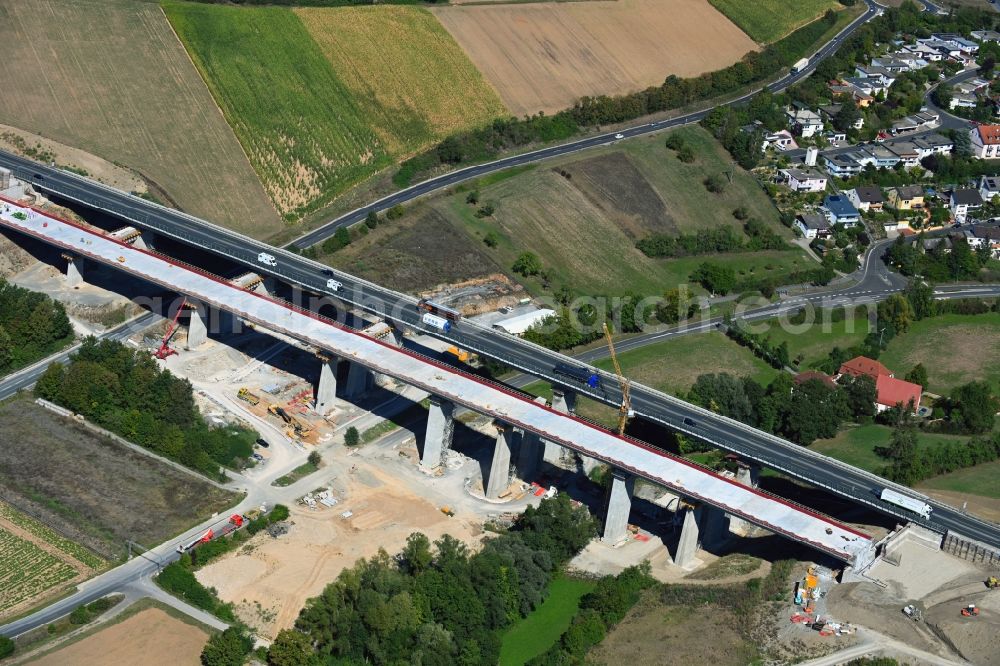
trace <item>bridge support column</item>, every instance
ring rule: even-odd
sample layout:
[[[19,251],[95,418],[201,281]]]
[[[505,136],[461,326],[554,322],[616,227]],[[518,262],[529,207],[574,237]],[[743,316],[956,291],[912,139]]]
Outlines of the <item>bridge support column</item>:
[[[67,260],[66,277],[66,282],[67,286],[75,288],[84,283],[82,274],[84,267],[84,258],[67,254],[62,254],[63,258]]]
[[[349,367],[345,396],[349,398],[353,398],[362,395],[368,391],[372,384],[373,378],[372,373],[364,366],[358,363],[351,361]]]
[[[697,513],[699,509],[689,508],[685,510],[680,537],[673,563],[682,568],[690,568],[695,562],[700,540],[700,536]]]
[[[506,424],[496,423],[498,432],[496,440],[493,458],[488,479],[484,486],[485,494],[488,499],[498,499],[502,493],[506,491],[510,483],[510,474],[511,452],[514,431],[512,427]]]
[[[208,333],[204,318],[202,312],[205,306],[198,304],[190,303],[193,306],[190,312],[186,349],[190,351],[202,345],[207,341]]]
[[[520,478],[524,480],[528,480],[536,475],[540,466],[544,452],[544,448],[541,442],[541,438],[537,434],[525,431],[521,434],[517,457],[516,469]]]
[[[576,394],[574,392],[553,387],[552,394],[552,408],[558,412],[570,414],[575,413]],[[543,459],[553,465],[559,465],[564,457],[572,453],[560,445],[545,439],[544,448]]]
[[[140,234],[133,242],[133,246],[140,249],[149,250],[154,247],[154,235],[152,231],[145,230],[140,232]]]
[[[431,470],[440,466],[443,452],[451,447],[454,429],[454,423],[453,416],[454,404],[449,401],[441,399],[436,396],[431,396],[426,431],[420,465],[424,470]]]
[[[334,405],[337,387],[337,381],[336,374],[338,359],[336,358],[331,359],[321,358],[321,364],[320,375],[315,397],[315,410],[319,413],[323,415],[327,414]]]
[[[628,521],[631,509],[631,497],[634,486],[634,477],[621,470],[612,469],[612,483],[608,490],[606,498],[605,516],[601,540],[606,543],[613,545],[625,540],[627,536]]]
[[[706,505],[701,507],[702,517],[701,532],[702,536],[701,540],[703,545],[709,547],[716,547],[724,543],[727,539],[729,532],[730,518],[726,512],[713,506]]]
[[[745,466],[741,464],[737,470],[736,479],[739,483],[754,488],[758,487],[760,467],[756,465]],[[729,524],[728,529],[733,533],[742,536],[746,536],[754,529],[754,525],[738,517],[732,516],[729,520]]]

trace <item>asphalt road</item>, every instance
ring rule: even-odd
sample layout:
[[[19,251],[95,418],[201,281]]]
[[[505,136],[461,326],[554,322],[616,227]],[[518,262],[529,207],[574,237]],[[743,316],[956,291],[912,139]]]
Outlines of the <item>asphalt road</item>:
[[[338,228],[351,225],[361,221],[372,211],[381,212],[397,204],[403,204],[441,189],[494,172],[521,165],[579,152],[594,147],[614,143],[619,133],[624,139],[651,134],[682,125],[698,122],[708,114],[714,107],[709,108],[670,119],[641,124],[597,135],[456,170],[411,186],[345,214],[300,237],[287,246],[303,249],[321,242],[332,236]],[[820,61],[834,52],[857,27],[874,18],[882,8],[871,0],[866,0],[867,10],[809,58],[809,65],[800,72],[789,74],[764,87],[773,92],[779,92],[810,75]],[[727,103],[736,104],[744,102],[764,88],[759,88]]]

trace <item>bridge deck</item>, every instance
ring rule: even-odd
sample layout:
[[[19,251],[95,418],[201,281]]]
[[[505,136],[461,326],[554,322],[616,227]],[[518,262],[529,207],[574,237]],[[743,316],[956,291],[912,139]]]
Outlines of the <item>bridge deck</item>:
[[[584,421],[540,405],[516,393],[374,339],[283,302],[242,290],[216,277],[69,222],[8,201],[0,210],[1,224],[102,263],[107,264],[311,344],[477,411],[531,432],[648,479],[689,497],[695,498],[849,562],[866,559],[871,548],[870,537],[821,514],[735,482],[689,462],[613,434]],[[15,219],[14,212],[24,213],[26,220]]]

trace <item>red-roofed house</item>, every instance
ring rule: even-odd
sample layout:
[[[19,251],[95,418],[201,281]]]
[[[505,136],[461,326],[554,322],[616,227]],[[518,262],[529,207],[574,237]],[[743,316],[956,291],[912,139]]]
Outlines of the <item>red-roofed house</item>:
[[[885,375],[881,375],[876,378],[876,409],[880,412],[900,404],[912,411],[916,411],[920,404],[922,389],[920,385],[898,379]]]
[[[972,148],[973,156],[982,159],[995,159],[1000,158],[1000,125],[980,124],[970,130],[970,139]]]
[[[862,356],[858,356],[842,364],[839,370],[840,375],[846,374],[854,377],[866,375],[876,379],[881,376],[893,377],[893,373],[881,363],[875,360]]]
[[[836,389],[837,385],[835,381],[831,376],[819,371],[807,371],[796,374],[792,382],[796,385],[800,385],[811,380],[818,380],[820,381],[829,388]]]

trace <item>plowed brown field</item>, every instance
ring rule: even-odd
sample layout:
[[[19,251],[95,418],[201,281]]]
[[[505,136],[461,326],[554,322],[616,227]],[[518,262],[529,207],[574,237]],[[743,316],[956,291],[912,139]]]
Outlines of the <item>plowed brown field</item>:
[[[571,105],[581,96],[625,93],[660,84],[668,75],[691,76],[725,67],[755,48],[757,44],[705,0],[620,0],[616,2],[586,2],[439,7],[431,9],[466,52],[515,115],[557,111]]]

